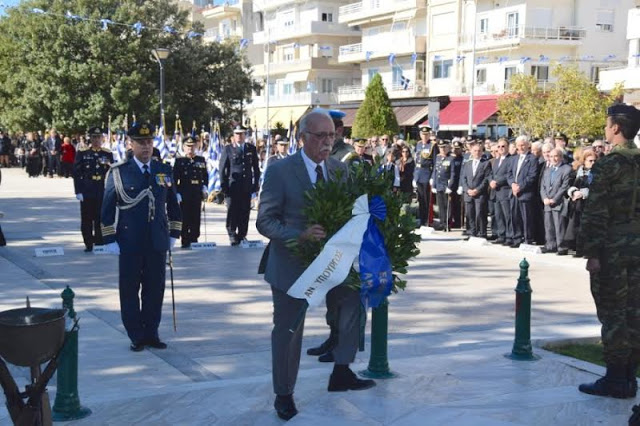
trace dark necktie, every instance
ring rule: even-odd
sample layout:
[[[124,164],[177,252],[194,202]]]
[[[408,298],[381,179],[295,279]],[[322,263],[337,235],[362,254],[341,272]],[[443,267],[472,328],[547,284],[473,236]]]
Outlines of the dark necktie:
[[[145,178],[147,185],[149,182],[150,176],[149,167],[147,164],[144,164],[143,167],[143,174]]]
[[[321,165],[317,165],[316,170],[315,168],[317,176],[316,183],[325,181],[323,173],[323,170]]]

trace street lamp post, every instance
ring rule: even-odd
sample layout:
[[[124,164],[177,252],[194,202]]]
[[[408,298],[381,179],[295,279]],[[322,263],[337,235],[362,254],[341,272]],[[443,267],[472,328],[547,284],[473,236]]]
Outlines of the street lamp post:
[[[164,62],[168,57],[170,52],[169,49],[163,48],[154,48],[152,52],[154,59],[158,62],[160,71],[160,125],[165,133],[165,125],[164,102],[165,83],[164,78]]]

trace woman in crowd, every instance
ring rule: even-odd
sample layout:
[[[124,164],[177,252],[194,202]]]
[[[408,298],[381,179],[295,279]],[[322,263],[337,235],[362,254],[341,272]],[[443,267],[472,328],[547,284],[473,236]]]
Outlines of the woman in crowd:
[[[413,183],[415,167],[415,163],[413,160],[410,148],[407,144],[400,145],[401,153],[400,157],[396,162],[396,168],[398,171],[399,177],[398,188],[399,192],[411,195],[413,192]]]
[[[76,151],[75,148],[71,142],[71,138],[67,136],[63,138],[63,143],[61,147],[61,171],[60,175],[68,178],[72,176],[73,166],[75,159],[75,155]]]
[[[572,165],[575,173],[575,179],[567,192],[569,199],[567,212],[568,222],[562,246],[572,250],[576,250],[576,238],[580,225],[580,220],[585,201],[589,195],[589,189],[592,179],[591,171],[594,164],[598,157],[597,153],[591,149],[583,150],[580,148],[574,152],[574,161]],[[576,253],[574,257],[582,257],[581,253]]]

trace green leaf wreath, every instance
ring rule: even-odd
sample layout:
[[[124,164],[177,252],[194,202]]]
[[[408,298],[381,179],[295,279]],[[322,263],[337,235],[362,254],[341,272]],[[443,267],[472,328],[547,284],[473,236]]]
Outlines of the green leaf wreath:
[[[407,273],[408,261],[419,254],[418,244],[421,238],[416,233],[416,224],[415,217],[403,209],[403,205],[408,202],[406,194],[392,192],[393,174],[383,170],[378,163],[373,166],[366,163],[351,164],[349,171],[349,177],[344,183],[341,178],[331,181],[321,182],[306,193],[307,203],[303,212],[309,225],[318,224],[324,228],[327,236],[324,240],[307,240],[300,244],[297,240],[290,240],[287,245],[302,261],[304,267],[308,267],[319,254],[327,241],[351,219],[354,202],[361,195],[368,194],[369,198],[380,195],[386,204],[387,214],[385,221],[375,220],[384,238],[385,244],[391,263],[393,274],[393,292],[397,293],[399,289],[404,290],[407,283],[399,276]],[[360,289],[360,276],[352,267],[345,283],[355,289]]]

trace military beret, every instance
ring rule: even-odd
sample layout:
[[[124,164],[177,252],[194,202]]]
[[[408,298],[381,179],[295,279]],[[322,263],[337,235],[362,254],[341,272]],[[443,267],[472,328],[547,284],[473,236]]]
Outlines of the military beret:
[[[136,140],[137,139],[153,139],[155,132],[155,128],[152,124],[148,123],[136,123],[130,128],[128,132],[128,136],[132,139]]]
[[[635,121],[640,121],[640,110],[639,110],[633,106],[624,104],[614,104],[607,109],[607,116],[625,116]]]
[[[431,130],[432,129],[428,126],[421,126],[419,129],[420,133],[429,133]]]
[[[193,146],[195,143],[195,141],[193,137],[189,136],[183,140],[183,145],[188,146]]]
[[[246,129],[240,125],[236,125],[233,131],[234,134],[242,134],[246,132]]]
[[[565,143],[568,139],[566,135],[561,132],[556,132],[554,136],[554,139],[561,139],[565,141]]]
[[[365,147],[366,145],[366,140],[361,138],[358,138],[354,140],[354,145],[360,146],[361,147]]]
[[[328,111],[329,114],[333,120],[342,120],[346,115],[346,113],[342,111],[333,109]]]
[[[100,129],[102,128],[96,126],[96,127],[89,128],[88,132],[87,132],[89,136],[102,136],[103,134],[103,129]]]

